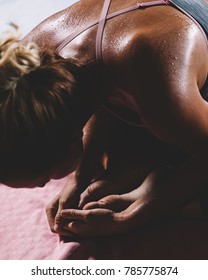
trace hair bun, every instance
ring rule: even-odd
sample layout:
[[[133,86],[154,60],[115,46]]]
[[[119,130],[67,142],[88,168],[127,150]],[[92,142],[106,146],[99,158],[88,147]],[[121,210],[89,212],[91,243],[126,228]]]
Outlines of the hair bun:
[[[1,79],[7,81],[7,86],[9,86],[9,82],[13,82],[19,78],[23,75],[28,73],[35,68],[39,66],[41,61],[40,56],[40,52],[38,46],[32,42],[26,45],[21,44],[20,38],[21,32],[17,25],[11,24],[15,31],[4,39],[0,41],[0,67]]]

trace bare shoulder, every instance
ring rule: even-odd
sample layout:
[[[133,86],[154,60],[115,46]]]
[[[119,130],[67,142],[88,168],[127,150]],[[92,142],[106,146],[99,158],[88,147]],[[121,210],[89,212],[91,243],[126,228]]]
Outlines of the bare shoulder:
[[[123,77],[121,82],[126,86],[135,85],[133,90],[137,90],[152,85],[161,84],[161,80],[165,80],[168,85],[185,87],[183,83],[187,83],[193,75],[197,81],[199,88],[203,85],[208,73],[208,51],[205,38],[200,28],[188,17],[172,7],[166,6],[155,8],[151,8],[133,13],[126,18],[123,14],[123,22],[129,22],[121,28],[122,20],[122,15],[116,22],[116,18],[106,26],[106,41],[109,44],[105,44],[105,36],[103,43],[103,52],[105,61],[113,73],[117,73],[117,78]],[[149,92],[153,92],[150,88]]]
[[[53,49],[57,47],[66,37],[78,30],[84,29],[88,23],[93,21],[99,18],[100,12],[102,6],[99,1],[91,0],[80,0],[67,8],[52,15],[43,21],[39,24],[22,40],[26,43],[32,41],[36,43],[43,48],[49,48]]]
[[[195,23],[184,15],[182,18],[177,19],[163,19],[163,22],[157,22],[152,29],[145,28],[134,32],[129,45],[130,50],[127,55],[125,52],[121,53],[121,61],[124,61],[125,65],[134,69],[134,75],[130,76],[141,82],[144,81],[145,83],[152,77],[153,80],[165,79],[171,85],[184,86],[184,83],[190,82],[190,78],[196,77],[194,82],[198,83],[199,89],[204,83],[208,74],[208,46],[203,33]],[[141,76],[142,81],[138,80]],[[127,61],[131,61],[129,65]]]
[[[49,49],[50,48],[54,49],[59,42],[70,32],[70,28],[73,28],[73,23],[72,21],[74,17],[70,16],[77,10],[77,6],[81,6],[79,2],[72,5],[67,8],[57,12],[57,13],[53,14],[41,22],[22,39],[23,43],[34,42],[38,44],[41,48],[45,48]],[[67,24],[68,28],[67,30],[66,26]]]
[[[143,121],[153,134],[162,139],[169,142],[180,146],[195,153],[195,149],[194,142],[200,141],[207,136],[208,122],[206,121],[208,117],[208,108],[207,104],[202,98],[199,91],[207,78],[208,70],[208,50],[206,41],[203,34],[197,25],[187,17],[182,15],[176,20],[177,13],[170,19],[164,18],[162,22],[158,22],[151,30],[144,29],[135,33],[130,46],[131,50],[128,54],[126,59],[124,55],[119,63],[124,63],[126,72],[126,83],[130,89],[132,94],[134,94],[139,105],[140,114]]]

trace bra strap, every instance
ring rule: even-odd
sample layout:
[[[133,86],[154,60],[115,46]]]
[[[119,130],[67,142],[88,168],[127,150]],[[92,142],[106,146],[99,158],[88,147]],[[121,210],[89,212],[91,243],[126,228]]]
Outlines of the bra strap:
[[[106,20],[111,19],[119,15],[130,12],[130,11],[137,10],[141,8],[146,8],[146,7],[154,5],[154,6],[159,5],[168,5],[170,1],[166,0],[158,0],[156,1],[142,3],[138,3],[132,6],[124,8],[120,10],[110,13],[112,14],[107,14],[110,3],[110,0],[106,11],[106,6],[104,12],[106,13],[104,21],[104,25],[100,26],[99,30],[97,32],[96,48],[97,58],[99,61],[102,60],[102,40],[103,32]],[[101,16],[100,20],[95,20],[86,25],[85,27],[77,30],[71,34],[66,37],[55,50],[55,53],[59,55],[63,48],[67,45],[75,38],[88,29],[96,25],[100,22],[102,17]],[[105,1],[104,6],[106,3]],[[101,27],[102,27],[102,31],[101,28]]]
[[[102,61],[102,45],[103,33],[106,22],[108,11],[110,6],[111,0],[105,0],[102,10],[100,18],[98,24],[98,26],[96,38],[96,59],[98,63],[101,63]]]

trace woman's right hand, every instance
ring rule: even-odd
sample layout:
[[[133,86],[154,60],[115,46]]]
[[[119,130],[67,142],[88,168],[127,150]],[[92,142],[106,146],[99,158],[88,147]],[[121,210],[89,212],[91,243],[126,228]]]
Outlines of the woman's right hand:
[[[64,226],[66,221],[62,218],[60,214],[63,209],[69,208],[73,208],[73,207],[77,208],[79,200],[79,197],[82,190],[82,189],[81,185],[80,187],[74,173],[73,173],[68,176],[68,178],[67,182],[64,187],[58,195],[47,205],[46,210],[47,217],[50,228],[52,232],[62,234],[60,235],[65,235],[65,231],[63,229]]]
[[[85,191],[91,184],[92,177],[94,180],[104,172],[103,166],[98,162],[95,167],[91,169],[96,171],[92,172],[88,172],[86,176],[82,171],[80,175],[79,170],[78,170],[68,175],[67,182],[64,187],[58,195],[47,205],[46,209],[46,213],[49,225],[52,232],[57,233],[61,235],[65,235],[65,231],[63,229],[66,221],[60,214],[63,209],[78,208],[80,203],[80,196],[82,192],[86,193]],[[88,192],[88,201],[92,201],[94,197],[93,193],[90,195]],[[91,171],[88,164],[88,169]],[[93,174],[94,176],[90,175]]]
[[[104,171],[102,160],[103,157],[105,144],[108,139],[109,135],[107,135],[106,131],[109,125],[104,125],[106,118],[102,112],[98,112],[87,123],[84,128],[83,145],[84,143],[84,152],[82,160],[77,170],[73,173],[69,174],[68,179],[66,184],[59,194],[50,202],[46,209],[47,218],[51,231],[59,234],[64,235],[62,228],[64,227],[65,221],[61,216],[60,213],[63,209],[69,208],[78,208],[80,198],[80,194],[89,186],[91,181],[96,178],[100,176]],[[104,127],[107,127],[105,130]]]
[[[83,209],[85,205],[92,201],[96,202],[105,197],[109,195],[114,194],[126,193],[132,190],[136,187],[141,184],[149,172],[150,166],[145,165],[144,163],[142,167],[139,163],[139,167],[135,163],[135,167],[126,165],[125,170],[123,170],[117,174],[106,175],[105,171],[102,167],[97,165],[98,171],[95,173],[100,174],[96,180],[96,176],[94,176],[94,181],[84,180],[85,183],[76,177],[75,173],[69,174],[68,180],[66,184],[59,194],[50,202],[46,209],[47,216],[49,225],[52,232],[57,233],[63,236],[65,235],[69,236],[69,232],[64,231],[65,224],[69,224],[69,220],[64,219],[61,215],[61,211],[64,209]]]

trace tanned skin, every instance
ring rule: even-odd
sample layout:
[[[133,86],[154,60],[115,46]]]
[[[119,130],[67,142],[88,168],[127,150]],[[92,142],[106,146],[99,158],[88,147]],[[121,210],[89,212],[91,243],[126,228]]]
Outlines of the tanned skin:
[[[83,120],[84,138],[84,154],[81,162],[75,171],[69,175],[69,182],[63,190],[48,206],[47,213],[51,230],[64,235],[77,235],[81,237],[118,234],[129,231],[176,209],[199,195],[208,183],[207,169],[208,163],[208,103],[200,96],[200,90],[206,81],[208,73],[208,50],[205,38],[199,27],[189,18],[173,7],[163,5],[142,9],[118,16],[107,21],[104,32],[102,49],[103,53],[103,71],[98,82],[93,81],[82,95],[88,95],[88,103],[84,110],[79,112]],[[23,39],[24,44],[31,41],[37,43],[41,49],[47,49],[53,52],[68,35],[100,17],[103,1],[91,0],[83,0],[45,20]],[[77,37],[60,52],[60,57],[89,70],[92,78],[99,66],[96,61],[95,52],[96,25]],[[145,128],[136,128],[122,124],[102,108],[103,100],[110,102],[113,106],[128,109],[135,113]],[[179,161],[172,171],[167,171],[167,159],[163,159],[163,145],[169,145],[169,152],[175,147],[187,154],[186,163]],[[109,13],[134,5],[139,1],[133,0],[112,0]],[[109,161],[103,165],[103,154]],[[146,143],[139,139],[151,139]],[[122,133],[126,130],[131,134]],[[119,130],[118,134],[111,132]],[[91,184],[93,178],[97,179]]]

